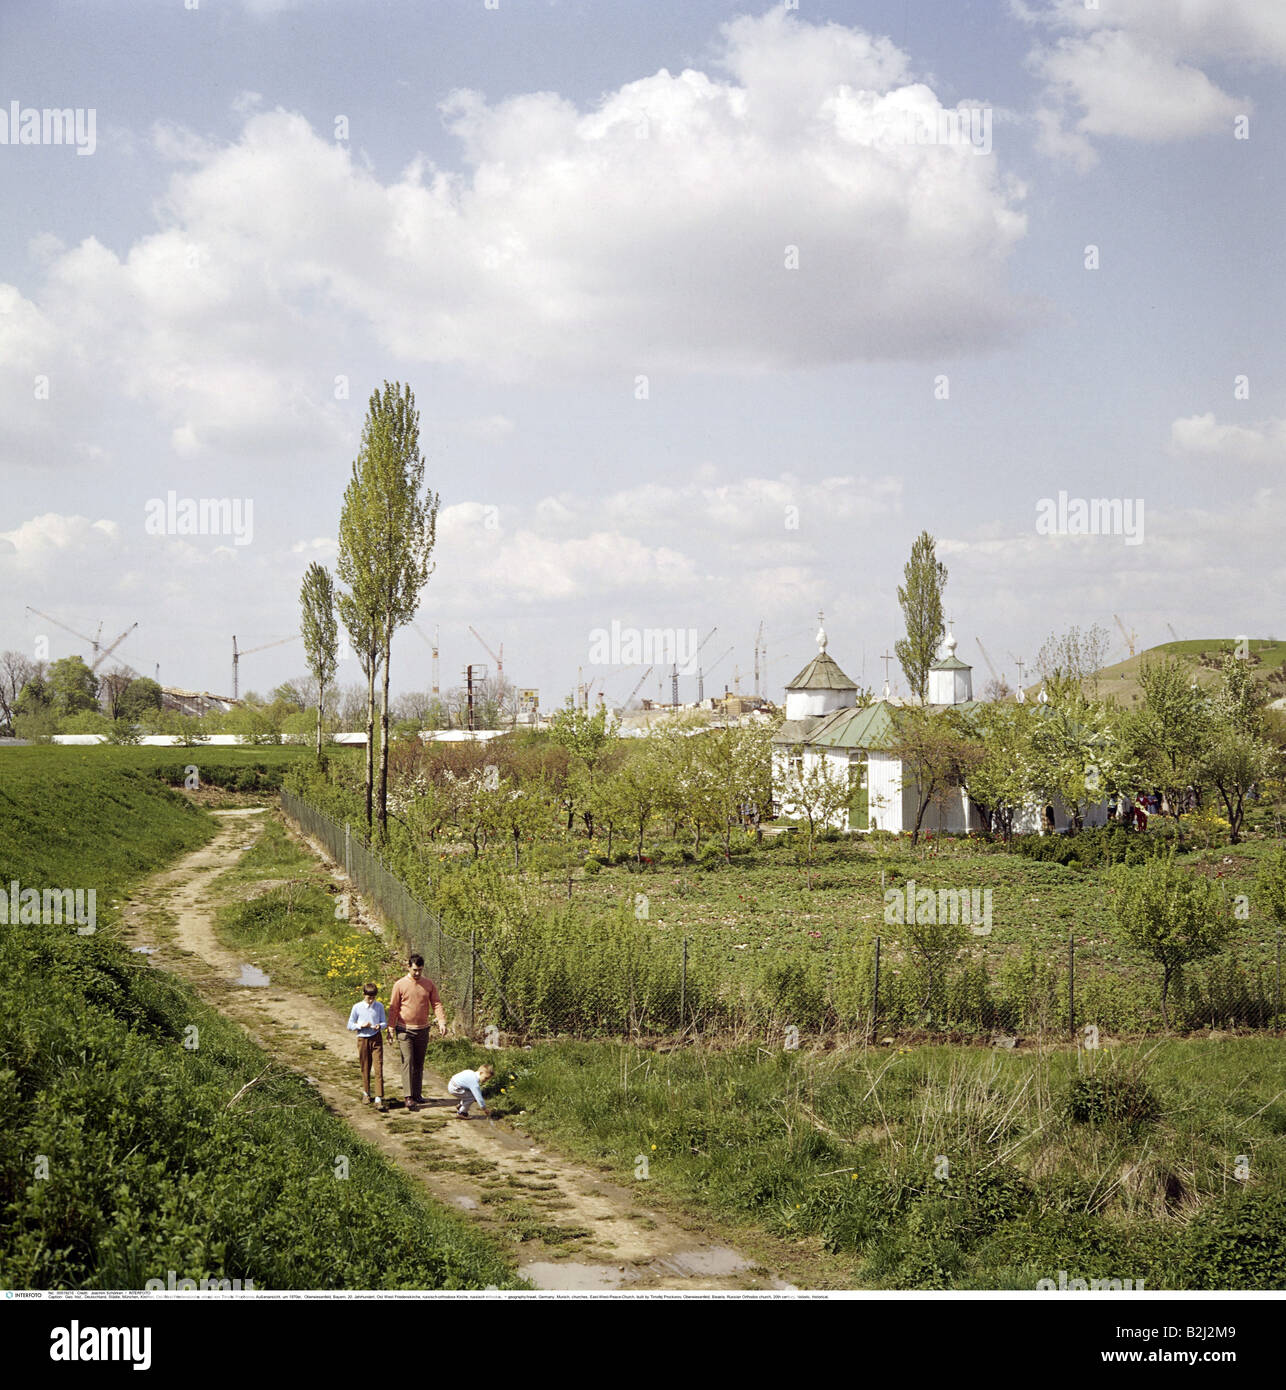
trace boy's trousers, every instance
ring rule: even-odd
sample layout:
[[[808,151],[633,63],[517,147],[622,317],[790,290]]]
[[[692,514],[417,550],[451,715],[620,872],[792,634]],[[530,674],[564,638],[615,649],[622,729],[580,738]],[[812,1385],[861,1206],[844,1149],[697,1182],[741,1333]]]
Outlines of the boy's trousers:
[[[376,1034],[369,1038],[361,1037],[357,1038],[359,1060],[361,1068],[363,1092],[383,1098],[384,1093],[383,1064],[383,1047],[381,1034]],[[375,1090],[371,1090],[372,1069],[375,1076]]]

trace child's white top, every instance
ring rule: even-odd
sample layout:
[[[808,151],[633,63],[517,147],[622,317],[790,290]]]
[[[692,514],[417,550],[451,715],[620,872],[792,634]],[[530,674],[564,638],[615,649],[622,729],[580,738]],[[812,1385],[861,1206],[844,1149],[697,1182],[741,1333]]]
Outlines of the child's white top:
[[[349,1030],[357,1032],[359,1037],[365,1038],[374,1037],[387,1022],[384,1006],[378,999],[369,1004],[363,1000],[354,1005],[350,1013],[348,1025]]]
[[[477,1103],[485,1109],[486,1105],[480,1089],[480,1079],[477,1072],[472,1070],[464,1070],[452,1076],[449,1081],[448,1090],[457,1093],[467,1090],[471,1092]]]

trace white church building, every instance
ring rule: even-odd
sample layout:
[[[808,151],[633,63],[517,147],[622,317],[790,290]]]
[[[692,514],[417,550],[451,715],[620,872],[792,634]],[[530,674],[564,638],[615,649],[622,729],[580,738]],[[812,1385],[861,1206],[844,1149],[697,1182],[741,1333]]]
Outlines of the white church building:
[[[895,742],[895,710],[912,702],[891,697],[886,680],[882,697],[860,709],[857,705],[857,687],[828,653],[824,626],[817,633],[818,653],[786,687],[786,718],[773,738],[773,790],[782,815],[794,819],[799,809],[790,803],[788,785],[792,766],[802,771],[823,762],[834,775],[848,780],[849,798],[847,809],[831,822],[836,828],[857,831],[883,830],[898,833],[913,830],[920,799],[913,777],[905,776],[901,759],[889,750]],[[949,630],[928,673],[927,706],[977,709],[972,690],[972,667],[957,657],[955,636]],[[945,798],[935,798],[926,809],[921,831],[936,833],[986,833],[986,820],[962,788]],[[1033,805],[1014,828],[1029,834],[1046,826],[1046,808]],[[1060,803],[1050,807],[1055,829],[1064,830],[1070,820]],[[1085,824],[1101,824],[1106,817],[1097,806],[1085,818]]]

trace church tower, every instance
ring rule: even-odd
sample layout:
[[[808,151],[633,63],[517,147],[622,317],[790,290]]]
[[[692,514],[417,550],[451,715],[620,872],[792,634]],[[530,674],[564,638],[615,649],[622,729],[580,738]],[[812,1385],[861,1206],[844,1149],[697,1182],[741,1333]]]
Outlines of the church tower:
[[[957,643],[953,633],[949,629],[940,649],[938,658],[929,669],[928,679],[927,705],[956,705],[972,701],[972,667],[957,658],[955,654]]]
[[[819,629],[816,636],[819,652],[792,681],[786,685],[786,721],[796,721],[829,714],[839,709],[854,706],[856,701],[856,685],[827,653],[827,636],[819,614]]]

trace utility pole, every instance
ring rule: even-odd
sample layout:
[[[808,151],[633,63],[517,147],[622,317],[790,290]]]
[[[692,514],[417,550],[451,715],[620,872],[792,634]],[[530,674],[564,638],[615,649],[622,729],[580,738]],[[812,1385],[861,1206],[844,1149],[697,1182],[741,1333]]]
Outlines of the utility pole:
[[[481,673],[479,679],[485,679],[487,669],[485,665],[476,666],[471,663],[465,668],[467,699],[467,725],[470,732],[474,731],[475,725],[474,676],[475,669]]]
[[[439,671],[439,627],[435,623],[433,640],[431,645],[432,661],[432,694],[436,697],[440,694]]]

